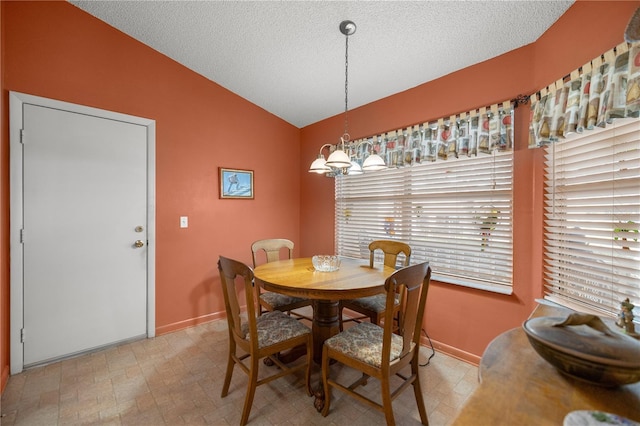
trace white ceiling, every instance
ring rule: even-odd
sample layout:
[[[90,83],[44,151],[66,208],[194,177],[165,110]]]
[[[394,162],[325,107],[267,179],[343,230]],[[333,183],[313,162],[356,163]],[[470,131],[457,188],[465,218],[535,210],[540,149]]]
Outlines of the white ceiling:
[[[71,3],[187,67],[299,128],[345,111],[345,37],[338,29],[340,22],[347,19],[356,22],[357,32],[349,38],[348,104],[351,109],[411,88],[533,42],[573,4],[573,0],[531,1],[224,1],[134,1],[70,0]]]

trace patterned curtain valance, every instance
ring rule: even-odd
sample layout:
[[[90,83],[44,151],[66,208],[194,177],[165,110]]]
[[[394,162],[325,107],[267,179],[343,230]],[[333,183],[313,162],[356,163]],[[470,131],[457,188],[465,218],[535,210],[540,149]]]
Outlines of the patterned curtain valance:
[[[512,101],[504,101],[501,106],[497,104],[435,121],[415,125],[402,129],[386,132],[373,136],[347,142],[345,150],[352,160],[361,165],[370,154],[375,153],[383,158],[387,166],[392,168],[410,166],[422,163],[491,153],[495,150],[508,151],[513,149],[513,115]],[[330,147],[332,151],[341,146]]]
[[[640,43],[631,44],[623,43],[613,49],[587,63],[569,75],[531,96],[531,114],[529,138],[529,148],[536,148],[565,138],[573,133],[579,133],[599,127],[605,127],[617,118],[640,116]]]

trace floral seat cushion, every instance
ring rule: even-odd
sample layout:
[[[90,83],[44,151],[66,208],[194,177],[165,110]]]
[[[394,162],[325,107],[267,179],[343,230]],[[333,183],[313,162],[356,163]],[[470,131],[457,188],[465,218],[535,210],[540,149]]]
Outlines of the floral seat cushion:
[[[335,350],[340,352],[348,356],[379,368],[381,365],[382,358],[383,328],[378,325],[366,322],[347,329],[340,333],[326,340],[324,344]],[[391,341],[391,352],[390,361],[392,362],[400,356],[402,349],[403,342],[402,337],[396,334],[392,334]]]
[[[366,297],[350,300],[350,303],[378,313],[384,312],[386,305],[386,294],[380,294],[372,296]],[[399,305],[399,297],[400,296],[396,295],[395,305]]]
[[[260,295],[260,298],[271,306],[275,309],[284,306],[300,302],[306,299],[295,297],[289,296],[273,292],[265,292]]]
[[[280,311],[272,311],[257,317],[256,321],[257,325],[258,345],[261,348],[273,345],[311,332],[310,328],[293,318]],[[247,322],[242,325],[242,331],[245,339],[249,332],[249,327]]]

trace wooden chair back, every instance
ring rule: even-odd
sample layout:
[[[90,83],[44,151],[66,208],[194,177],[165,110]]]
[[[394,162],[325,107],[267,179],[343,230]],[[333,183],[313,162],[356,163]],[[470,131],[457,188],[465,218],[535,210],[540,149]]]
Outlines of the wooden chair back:
[[[264,240],[259,240],[253,243],[251,247],[253,260],[253,266],[257,267],[258,257],[260,252],[264,252],[266,258],[266,262],[273,262],[281,259],[281,253],[282,249],[288,249],[288,259],[292,259],[292,252],[295,244],[290,240],[286,239],[262,239]]]
[[[384,324],[383,353],[382,364],[388,368],[391,350],[391,334],[395,333],[403,337],[403,347],[399,359],[394,362],[401,362],[406,355],[417,355],[417,350],[419,346],[427,295],[430,281],[431,269],[427,261],[419,264],[405,267],[395,272],[385,281],[386,305]],[[403,299],[400,303],[400,320],[397,330],[394,324],[393,311],[396,293],[401,293]]]
[[[404,253],[405,260],[401,266],[408,266],[410,262],[411,252],[411,247],[407,244],[399,241],[389,240],[376,240],[369,243],[370,257],[370,267],[374,266],[375,250],[381,250],[384,254],[384,265],[395,269],[397,265],[397,258],[400,253]]]
[[[220,256],[218,264],[226,309],[229,333],[229,353],[226,373],[221,392],[222,399],[228,395],[235,364],[249,377],[249,385],[245,395],[245,401],[240,421],[241,425],[247,424],[255,393],[256,387],[289,374],[305,370],[305,385],[307,394],[311,396],[310,378],[313,346],[311,329],[280,311],[270,312],[267,320],[258,323],[257,316],[258,303],[254,289],[255,284],[253,270],[241,262]],[[278,356],[280,352],[293,349],[305,345],[306,355],[306,362],[290,366],[283,363]],[[259,363],[260,359],[269,360],[269,365],[275,364],[278,368],[265,375],[259,373]],[[244,292],[247,319],[243,326],[240,304]],[[236,352],[239,348],[241,353]]]
[[[419,364],[420,337],[431,273],[428,261],[397,270],[385,280],[385,302],[384,323],[380,334],[379,326],[362,323],[346,330],[326,340],[323,347],[322,370],[324,397],[316,406],[321,406],[323,417],[328,415],[331,402],[331,389],[335,388],[384,413],[387,425],[395,425],[392,402],[402,391],[412,385],[422,425],[428,425],[428,419],[420,385]],[[329,373],[332,360],[362,372],[362,376],[349,385],[341,379],[331,379]],[[370,376],[380,380],[380,396],[374,399],[369,395],[357,390],[360,386],[366,385]],[[394,325],[394,306],[397,294],[402,294],[399,312],[401,318],[396,332]],[[398,333],[401,337],[402,343],[399,353],[396,348],[399,343]],[[403,379],[396,387],[397,378]],[[410,374],[405,370],[410,365]],[[392,341],[394,350],[392,360]],[[394,383],[390,380],[394,376]]]
[[[218,263],[226,310],[230,338],[238,342],[251,342],[256,345],[255,350],[257,350],[257,330],[256,321],[257,311],[254,287],[254,277],[252,269],[243,263],[235,260],[220,256]],[[249,331],[247,336],[242,329],[241,309],[240,300],[242,297],[242,293],[244,293],[248,326]],[[238,284],[243,283],[242,287]]]

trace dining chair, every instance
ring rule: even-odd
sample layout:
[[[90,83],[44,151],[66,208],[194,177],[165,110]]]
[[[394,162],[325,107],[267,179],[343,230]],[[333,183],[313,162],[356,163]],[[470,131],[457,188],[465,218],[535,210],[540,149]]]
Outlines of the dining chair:
[[[255,288],[257,292],[257,296],[260,304],[259,315],[264,312],[278,310],[292,314],[301,319],[306,319],[312,322],[312,318],[293,310],[312,305],[311,299],[295,297],[273,292],[264,291],[258,284]],[[251,247],[254,269],[257,265],[260,253],[264,253],[267,262],[280,260],[282,250],[285,248],[288,254],[288,259],[292,259],[292,252],[295,244],[290,240],[286,239],[263,239],[254,242]]]
[[[233,370],[236,365],[250,377],[240,424],[247,424],[257,386],[267,383],[283,376],[305,369],[305,382],[307,395],[311,395],[310,379],[312,354],[312,334],[309,327],[280,311],[274,311],[258,316],[255,297],[253,269],[241,262],[220,256],[218,265],[224,297],[229,333],[229,352],[226,373],[221,394],[222,399],[228,395]],[[300,345],[306,345],[306,361],[289,367],[280,361],[276,355],[280,352]],[[259,359],[268,358],[279,367],[278,372],[258,379],[259,367]],[[246,320],[242,321],[240,302],[243,292],[246,304]],[[236,353],[239,348],[242,354]]]
[[[322,361],[322,377],[324,393],[324,406],[321,414],[326,417],[330,411],[331,388],[335,388],[384,413],[387,425],[395,425],[392,402],[403,390],[412,385],[422,424],[427,425],[428,421],[420,385],[419,368],[419,359],[420,337],[431,273],[428,262],[405,267],[393,273],[385,282],[385,311],[383,326],[373,323],[363,322],[349,328],[326,340],[323,346]],[[344,385],[329,377],[332,361],[353,368],[362,372],[362,376],[350,385]],[[380,381],[381,404],[357,391],[358,386],[365,385],[370,376]],[[393,311],[399,287],[404,288],[400,314],[402,318],[400,328],[396,334],[393,329]],[[391,390],[391,379],[394,375],[402,379],[402,383]],[[410,374],[400,371],[410,365]]]
[[[352,321],[357,322],[368,318],[373,324],[379,324],[384,315],[385,309],[385,294],[380,294],[372,296],[349,300],[345,300],[340,303],[340,330],[343,330],[343,323]],[[398,255],[401,253],[405,256],[402,266],[408,266],[410,261],[411,253],[411,247],[407,244],[402,242],[390,240],[376,240],[369,243],[370,261],[370,267],[374,267],[374,261],[376,250],[381,250],[384,254],[384,265],[396,269]],[[342,314],[344,307],[362,315],[345,319]],[[394,305],[394,315],[397,323],[397,313],[399,309],[399,302]],[[398,302],[400,295],[398,295]]]

